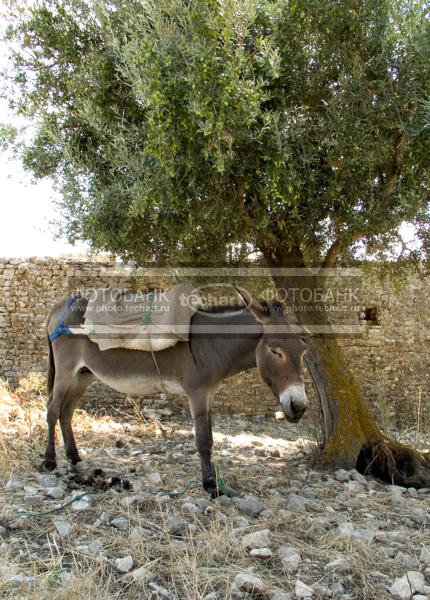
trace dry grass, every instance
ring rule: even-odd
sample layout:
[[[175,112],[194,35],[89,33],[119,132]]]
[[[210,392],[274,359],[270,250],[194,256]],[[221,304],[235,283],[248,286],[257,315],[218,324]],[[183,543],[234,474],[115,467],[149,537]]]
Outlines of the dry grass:
[[[381,530],[403,531],[409,540],[412,535],[418,556],[422,546],[430,547],[430,532],[414,518],[414,511],[429,512],[424,497],[410,498],[401,506],[393,505],[385,489],[375,483],[370,491],[353,495],[358,507],[347,509],[337,495],[344,490],[343,484],[327,479],[327,474],[314,470],[309,462],[314,442],[297,434],[296,428],[270,421],[220,418],[216,426],[216,460],[230,484],[259,497],[269,512],[258,519],[249,518],[249,525],[245,532],[268,528],[273,532],[274,559],[267,561],[254,560],[241,546],[241,532],[235,531],[240,523],[240,513],[235,504],[226,508],[215,502],[193,517],[183,505],[187,496],[205,501],[201,488],[194,488],[178,498],[167,500],[164,493],[180,489],[189,479],[200,476],[198,459],[194,452],[189,420],[181,414],[164,423],[146,420],[139,404],[131,400],[104,417],[77,410],[74,423],[78,444],[86,458],[82,474],[91,474],[96,467],[103,467],[107,477],[114,475],[134,481],[135,491],[89,486],[94,502],[91,510],[76,512],[68,508],[48,516],[20,516],[19,507],[35,513],[63,502],[44,497],[39,505],[29,504],[30,487],[35,485],[45,443],[45,400],[40,380],[24,381],[14,394],[0,383],[0,468],[2,477],[0,523],[8,529],[0,548],[0,591],[9,598],[77,599],[156,598],[152,582],[169,590],[173,598],[196,600],[215,590],[220,599],[232,599],[231,586],[236,574],[251,568],[272,589],[277,588],[292,591],[297,577],[309,584],[328,586],[339,576],[325,573],[323,566],[338,555],[346,556],[352,569],[342,580],[349,598],[382,600],[390,597],[384,585],[376,584],[370,573],[376,569],[394,579],[408,570],[391,558],[385,557],[380,543],[364,544],[339,537],[335,514],[340,511],[358,527]],[[303,560],[296,574],[287,573],[276,555],[276,547],[290,543],[300,551]],[[116,569],[115,558],[133,556],[134,569],[144,566],[150,575],[138,584]],[[305,513],[287,514],[285,504],[290,490],[313,493]],[[180,514],[192,524],[184,536],[171,536],[166,529],[167,518]],[[332,523],[316,540],[308,536],[306,530],[316,516],[326,516]],[[58,537],[53,523],[60,518],[74,524],[74,533],[65,541]],[[59,442],[60,467],[58,480],[72,491],[71,472],[63,458],[63,451]],[[109,522],[118,515],[129,518],[129,528],[124,531],[113,528]],[[161,473],[163,483],[152,488],[147,478],[148,472]],[[7,581],[14,573],[31,579],[31,584]],[[20,479],[27,488],[7,489],[7,481]],[[102,540],[102,550],[96,553],[87,547],[96,540]],[[179,451],[184,458],[178,463],[174,457]],[[276,478],[275,484],[268,482],[268,477]]]

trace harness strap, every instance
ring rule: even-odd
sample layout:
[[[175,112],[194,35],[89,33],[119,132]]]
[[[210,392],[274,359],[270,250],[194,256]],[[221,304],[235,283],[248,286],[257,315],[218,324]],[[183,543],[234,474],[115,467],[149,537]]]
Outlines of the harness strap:
[[[149,301],[148,306],[145,311],[142,317],[143,322],[145,326],[147,326],[152,323],[152,311],[155,298],[155,292],[150,292],[147,296]],[[149,332],[148,333],[148,339],[151,353],[153,361],[157,371],[160,381],[160,386],[164,393],[167,393],[164,383],[162,374],[160,369],[153,349],[152,342]]]
[[[70,310],[72,306],[81,296],[72,296],[68,301],[66,308],[61,317],[59,324],[55,330],[49,336],[51,343],[55,341],[60,335],[65,334],[69,334],[73,333],[69,327],[65,325],[65,320],[68,315]]]

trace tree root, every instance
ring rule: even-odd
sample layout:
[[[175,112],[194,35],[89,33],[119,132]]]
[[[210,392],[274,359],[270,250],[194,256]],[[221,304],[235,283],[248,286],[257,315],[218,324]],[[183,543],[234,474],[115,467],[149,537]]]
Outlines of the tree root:
[[[362,447],[358,457],[356,467],[359,472],[365,475],[371,475],[388,483],[406,487],[413,487],[417,488],[430,487],[430,457],[429,453],[423,454],[394,440],[389,439],[385,439],[375,443],[369,443]]]

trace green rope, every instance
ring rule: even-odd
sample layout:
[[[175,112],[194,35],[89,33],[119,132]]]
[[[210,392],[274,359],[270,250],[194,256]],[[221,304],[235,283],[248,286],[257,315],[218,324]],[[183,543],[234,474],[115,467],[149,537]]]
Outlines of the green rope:
[[[214,465],[215,474],[217,485],[218,490],[223,494],[230,497],[231,495],[230,491],[226,484],[221,472],[221,469],[216,465]]]
[[[61,505],[46,511],[38,512],[31,512],[23,510],[18,510],[19,515],[25,517],[32,516],[36,517],[45,516],[59,512],[74,503],[80,500],[86,496],[95,495],[97,494],[93,492],[85,492],[78,495]],[[183,487],[182,489],[176,492],[146,492],[147,495],[152,496],[164,495],[170,498],[177,498],[183,495],[193,487],[201,484],[200,480],[194,478],[189,480]],[[222,475],[221,470],[216,464],[214,468],[217,485],[218,490],[223,494],[230,497],[231,493]]]
[[[152,308],[154,303],[155,297],[155,292],[150,292],[147,296],[148,300],[148,304],[143,315],[142,314],[142,319],[145,326],[149,325],[152,321]]]
[[[91,492],[84,492],[71,499],[65,503],[59,506],[49,510],[41,512],[30,512],[26,511],[18,510],[20,516],[46,516],[60,511],[70,505],[86,496],[91,495],[96,495]]]
[[[23,510],[18,509],[19,515],[24,517],[31,516],[37,517],[42,516],[47,516],[54,513],[59,512],[63,510],[75,502],[80,500],[86,496],[92,495],[96,495],[96,493],[90,492],[85,492],[78,495],[66,502],[61,505],[46,511],[38,512],[31,512]],[[152,496],[163,495],[173,498],[179,497],[184,494],[196,484],[200,485],[200,481],[197,479],[190,479],[183,487],[182,489],[176,492],[147,492],[147,494]]]

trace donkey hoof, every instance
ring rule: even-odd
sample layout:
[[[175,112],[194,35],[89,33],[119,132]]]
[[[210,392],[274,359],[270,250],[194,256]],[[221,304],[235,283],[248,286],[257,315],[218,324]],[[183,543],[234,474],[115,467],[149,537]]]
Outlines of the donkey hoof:
[[[203,482],[203,486],[206,492],[210,494],[212,499],[214,499],[224,494],[223,493],[218,487],[217,484],[215,477],[211,477],[209,478],[204,480]]]
[[[72,465],[75,465],[82,461],[77,451],[72,451],[68,453],[67,452],[67,456],[69,460],[70,460]]]
[[[57,463],[55,459],[45,459],[43,463],[42,464],[42,469],[48,471],[52,471],[56,469],[57,467]]]

